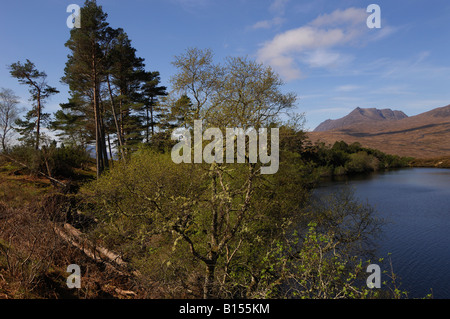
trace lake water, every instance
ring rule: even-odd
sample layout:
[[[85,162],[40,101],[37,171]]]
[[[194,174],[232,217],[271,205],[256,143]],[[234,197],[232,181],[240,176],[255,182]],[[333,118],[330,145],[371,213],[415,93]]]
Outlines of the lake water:
[[[400,289],[409,292],[408,297],[413,298],[421,298],[432,292],[435,299],[450,299],[450,169],[415,168],[384,172],[351,178],[343,178],[324,183],[318,192],[334,191],[347,185],[354,189],[356,197],[374,206],[378,214],[388,222],[384,227],[382,236],[377,242],[379,246],[377,257],[386,257],[390,252],[393,265],[394,273],[399,276],[402,284]],[[381,268],[389,271],[388,263]],[[382,277],[382,281],[390,279],[386,277]]]

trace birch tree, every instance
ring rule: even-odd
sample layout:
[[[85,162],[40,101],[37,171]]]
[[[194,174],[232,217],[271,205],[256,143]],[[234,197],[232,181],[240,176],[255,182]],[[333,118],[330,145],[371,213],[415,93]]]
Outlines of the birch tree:
[[[8,138],[10,134],[13,129],[13,124],[19,117],[20,110],[18,106],[19,102],[19,97],[15,95],[13,91],[9,89],[2,88],[0,91],[0,139],[3,151],[3,152],[7,152],[7,146]]]

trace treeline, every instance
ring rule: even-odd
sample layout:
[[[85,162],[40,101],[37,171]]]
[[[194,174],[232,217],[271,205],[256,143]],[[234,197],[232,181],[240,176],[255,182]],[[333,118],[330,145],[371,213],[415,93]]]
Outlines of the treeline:
[[[66,152],[68,156],[81,150],[92,150],[95,155],[97,177],[110,166],[114,159],[123,160],[141,144],[157,143],[158,137],[171,120],[170,107],[159,107],[159,99],[167,95],[166,87],[162,86],[159,72],[146,70],[143,58],[138,57],[129,37],[123,29],[110,27],[107,21],[107,15],[95,1],[87,0],[81,10],[81,28],[71,29],[70,38],[65,45],[70,51],[62,80],[68,87],[70,91],[69,101],[60,105],[61,109],[54,114],[44,113],[45,104],[51,96],[59,93],[57,89],[48,84],[46,73],[37,69],[31,60],[9,64],[10,75],[29,88],[32,106],[22,119],[19,115],[23,110],[19,108],[19,99],[11,90],[3,89],[0,93],[0,139],[3,152],[13,151],[18,145],[9,143],[15,130],[19,134],[20,150],[15,153],[24,153],[24,148],[29,148],[28,152],[32,153],[34,148],[36,154],[26,156],[37,158],[45,157],[50,152],[45,152],[45,148],[60,148],[50,135],[55,135],[64,146],[58,152]]]
[[[412,163],[413,158],[403,157],[396,155],[386,154],[379,150],[370,148],[362,147],[360,143],[356,142],[349,145],[345,141],[340,141],[328,146],[323,143],[317,143],[315,144],[307,143],[301,153],[302,157],[306,162],[310,161],[312,164],[322,176],[334,176],[372,172],[387,169],[407,167]]]
[[[61,131],[62,138],[84,145],[95,142],[96,166],[98,177],[110,164],[110,160],[113,156],[112,150],[116,149],[122,161],[140,142],[150,143],[154,135],[158,117],[156,107],[158,98],[166,95],[166,88],[160,85],[160,76],[158,71],[146,71],[143,58],[138,57],[129,37],[122,28],[115,29],[109,26],[107,20],[107,15],[95,1],[87,1],[81,9],[81,28],[72,29],[69,40],[65,44],[70,51],[62,81],[69,86],[71,96],[68,103],[61,105],[62,109],[55,114],[56,119],[53,123],[53,128]]]

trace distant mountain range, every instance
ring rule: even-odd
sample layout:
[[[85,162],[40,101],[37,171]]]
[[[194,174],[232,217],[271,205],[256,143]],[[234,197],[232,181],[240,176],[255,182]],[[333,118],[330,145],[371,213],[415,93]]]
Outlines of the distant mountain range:
[[[366,109],[357,108],[345,117],[334,120],[328,120],[319,125],[313,132],[307,133],[313,142],[320,141],[329,144],[342,140],[348,143],[358,142],[367,147],[375,148],[387,153],[420,158],[434,158],[442,156],[450,156],[450,104],[415,116],[408,117],[404,112],[387,109],[381,110],[373,108]]]
[[[335,120],[327,120],[319,125],[314,131],[317,132],[321,132],[335,130],[340,129],[353,124],[358,124],[367,122],[386,121],[392,121],[399,120],[409,117],[401,111],[394,111],[390,109],[385,109],[381,110],[374,108],[360,108],[358,107],[346,116],[342,118]]]

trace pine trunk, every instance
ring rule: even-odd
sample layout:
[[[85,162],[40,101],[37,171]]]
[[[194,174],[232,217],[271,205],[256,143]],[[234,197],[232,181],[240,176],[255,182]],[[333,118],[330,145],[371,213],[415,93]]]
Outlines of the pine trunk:
[[[38,93],[37,100],[37,115],[36,126],[36,136],[35,149],[38,150],[39,150],[40,138],[40,131],[41,113],[41,100],[40,93]]]

